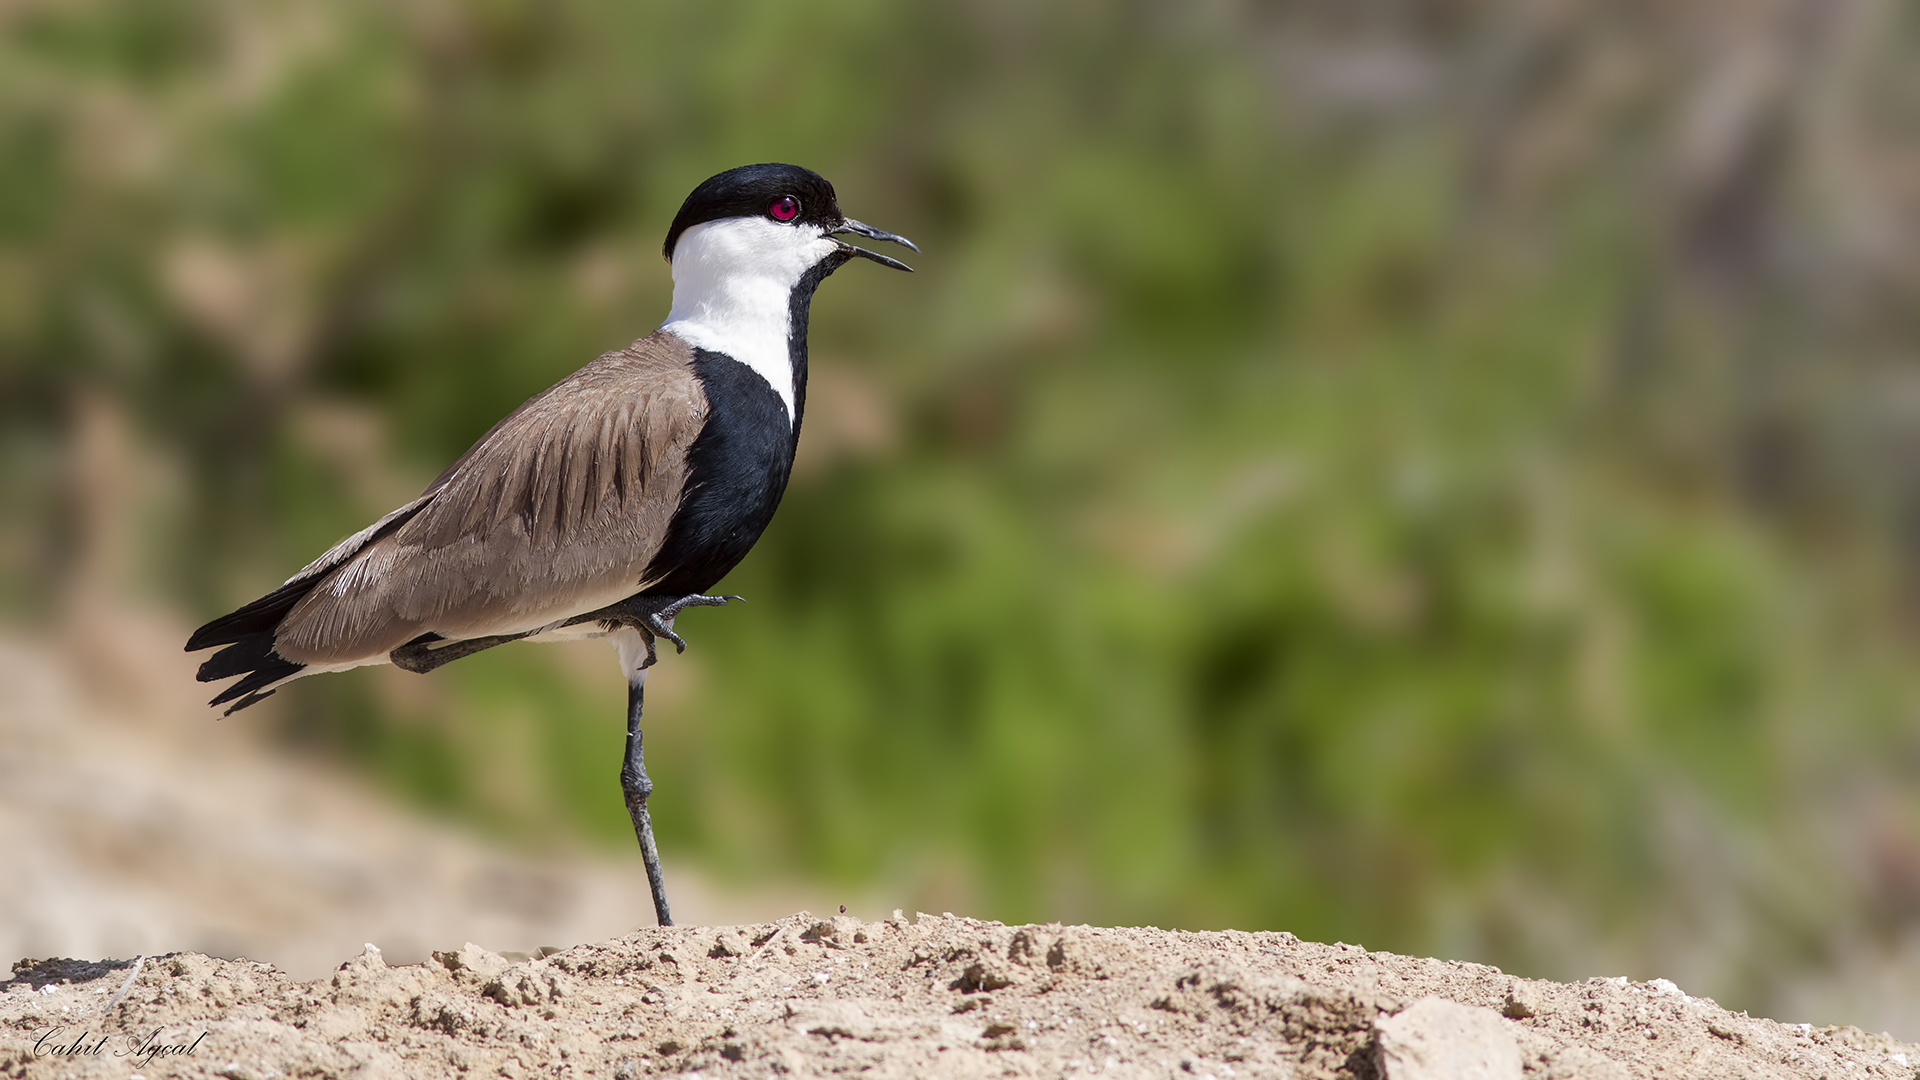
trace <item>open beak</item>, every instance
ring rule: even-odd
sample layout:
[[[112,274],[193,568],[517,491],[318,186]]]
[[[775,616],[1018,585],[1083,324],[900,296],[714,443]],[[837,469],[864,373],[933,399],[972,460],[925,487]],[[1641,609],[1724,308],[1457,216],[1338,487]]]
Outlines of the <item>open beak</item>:
[[[849,232],[876,240],[894,242],[918,253],[918,247],[905,237],[884,231],[849,218],[843,220],[837,228],[830,230],[831,234]],[[912,272],[912,267],[890,257],[841,241],[842,248],[855,256],[863,257],[895,269]]]

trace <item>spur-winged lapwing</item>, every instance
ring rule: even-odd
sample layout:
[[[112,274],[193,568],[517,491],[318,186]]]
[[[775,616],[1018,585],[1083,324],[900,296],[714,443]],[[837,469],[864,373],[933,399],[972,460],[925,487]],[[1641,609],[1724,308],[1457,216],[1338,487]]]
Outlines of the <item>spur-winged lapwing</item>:
[[[211,701],[245,709],[300,676],[389,662],[419,673],[509,641],[603,638],[614,644],[630,686],[622,787],[649,876],[658,922],[672,924],[646,804],[652,788],[644,767],[640,723],[645,676],[660,636],[685,649],[672,624],[681,609],[736,599],[704,594],[744,557],[770,521],[789,479],[805,404],[809,302],[822,279],[856,256],[906,271],[910,266],[835,238],[845,232],[918,249],[908,240],[843,216],[831,184],[811,170],[765,163],[732,169],[706,180],[688,195],[663,244],[674,282],[672,310],[658,331],[585,366],[502,419],[418,497],[341,542],[267,595],[202,627],[187,641],[188,652],[225,645],[198,669],[201,682],[242,676]]]

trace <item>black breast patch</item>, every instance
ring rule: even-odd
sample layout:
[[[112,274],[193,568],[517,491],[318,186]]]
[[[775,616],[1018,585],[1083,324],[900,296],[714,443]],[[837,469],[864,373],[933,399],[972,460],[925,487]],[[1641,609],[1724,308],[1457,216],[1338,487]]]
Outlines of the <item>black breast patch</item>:
[[[671,521],[664,544],[646,571],[647,579],[660,578],[646,593],[678,597],[707,591],[744,558],[773,517],[790,476],[797,436],[782,399],[759,373],[723,354],[696,348],[692,365],[705,393],[709,408],[706,424],[689,449],[690,472],[679,508]]]

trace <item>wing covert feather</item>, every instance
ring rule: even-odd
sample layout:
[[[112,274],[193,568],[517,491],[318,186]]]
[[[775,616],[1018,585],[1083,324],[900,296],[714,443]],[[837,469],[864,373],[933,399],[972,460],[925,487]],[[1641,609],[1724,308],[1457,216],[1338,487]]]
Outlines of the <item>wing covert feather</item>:
[[[282,656],[299,663],[341,663],[379,656],[429,630],[453,638],[526,631],[616,601],[640,589],[644,570],[662,545],[688,474],[687,452],[705,421],[707,402],[691,366],[691,350],[672,335],[659,332],[596,360],[529,401],[495,426],[426,490],[430,500],[409,520],[330,572],[281,622],[274,647]]]

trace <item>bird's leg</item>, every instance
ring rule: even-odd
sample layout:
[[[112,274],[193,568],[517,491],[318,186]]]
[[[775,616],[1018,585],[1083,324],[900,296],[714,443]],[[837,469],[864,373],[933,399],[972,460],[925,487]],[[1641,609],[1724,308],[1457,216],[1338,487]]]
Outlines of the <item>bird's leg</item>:
[[[664,887],[663,876],[647,806],[653,787],[644,767],[643,736],[640,726],[642,711],[645,665],[630,675],[626,748],[620,776],[626,805],[642,852],[658,923],[661,927],[673,925]],[[653,661],[653,644],[650,634],[647,638],[647,665]]]
[[[646,671],[657,661],[656,637],[665,636],[684,652],[685,642],[672,631],[672,621],[679,612],[688,606],[718,606],[740,597],[691,595],[664,602],[662,598],[636,595],[618,603],[572,619],[566,625],[601,622],[618,651],[629,685],[626,749],[620,776],[624,799],[642,852],[659,926],[673,925],[647,804],[654,788],[644,766],[643,735],[640,725]]]

